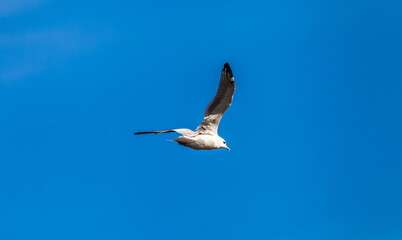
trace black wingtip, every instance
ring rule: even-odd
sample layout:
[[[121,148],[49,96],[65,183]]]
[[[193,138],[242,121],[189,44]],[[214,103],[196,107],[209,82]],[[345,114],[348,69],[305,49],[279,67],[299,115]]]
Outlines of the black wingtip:
[[[222,71],[226,71],[229,75],[230,78],[234,77],[233,76],[232,70],[231,69],[227,61],[224,65],[223,69],[222,70]]]
[[[145,134],[149,134],[154,133],[152,134],[167,133],[174,132],[176,131],[172,129],[170,130],[165,130],[155,131],[139,132],[135,132],[134,135]]]
[[[155,132],[136,132],[132,134],[136,135],[145,134],[153,133]]]

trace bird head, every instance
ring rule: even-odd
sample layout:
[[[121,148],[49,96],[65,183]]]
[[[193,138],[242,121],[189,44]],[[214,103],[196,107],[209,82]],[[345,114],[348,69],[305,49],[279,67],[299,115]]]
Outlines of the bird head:
[[[221,138],[220,148],[222,148],[226,149],[230,151],[230,148],[226,145],[226,141],[225,140]]]

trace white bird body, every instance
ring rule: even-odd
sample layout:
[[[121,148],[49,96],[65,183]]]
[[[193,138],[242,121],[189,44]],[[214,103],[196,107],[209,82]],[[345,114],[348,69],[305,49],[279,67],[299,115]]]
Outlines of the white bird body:
[[[225,141],[220,137],[217,135],[197,135],[193,136],[181,136],[171,141],[175,141],[177,142],[181,145],[192,148],[198,150],[211,150],[215,149],[224,148],[228,150],[230,150],[226,145]]]
[[[203,122],[199,125],[195,131],[185,128],[156,131],[144,132],[138,132],[134,134],[161,133],[176,132],[183,135],[173,140],[181,145],[198,150],[210,150],[223,148],[229,150],[224,139],[219,136],[217,132],[220,121],[224,113],[229,107],[231,105],[235,88],[235,84],[232,71],[228,63],[225,63],[222,72],[218,89],[216,94],[205,110]]]

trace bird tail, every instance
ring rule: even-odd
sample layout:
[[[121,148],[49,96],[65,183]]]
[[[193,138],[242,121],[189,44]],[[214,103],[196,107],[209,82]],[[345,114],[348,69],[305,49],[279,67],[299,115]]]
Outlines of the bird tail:
[[[139,132],[134,133],[134,135],[145,134],[153,133],[155,134],[164,133],[175,132],[175,130],[171,130],[173,129],[169,130],[165,130],[155,131]]]

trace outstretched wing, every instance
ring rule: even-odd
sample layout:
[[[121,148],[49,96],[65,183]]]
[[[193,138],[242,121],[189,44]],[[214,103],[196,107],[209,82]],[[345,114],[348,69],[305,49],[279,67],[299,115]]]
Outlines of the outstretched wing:
[[[204,119],[202,123],[197,127],[196,132],[200,134],[216,134],[218,129],[219,123],[224,113],[229,107],[231,105],[234,92],[235,88],[235,84],[233,74],[231,69],[228,63],[225,63],[222,72],[218,89],[216,94],[205,110],[204,115]]]
[[[151,131],[143,132],[139,132],[133,133],[136,135],[140,134],[144,134],[155,133],[153,134],[163,133],[176,132],[181,134],[185,136],[190,136],[195,134],[195,132],[189,129],[181,128],[183,129],[173,129],[167,130]]]

